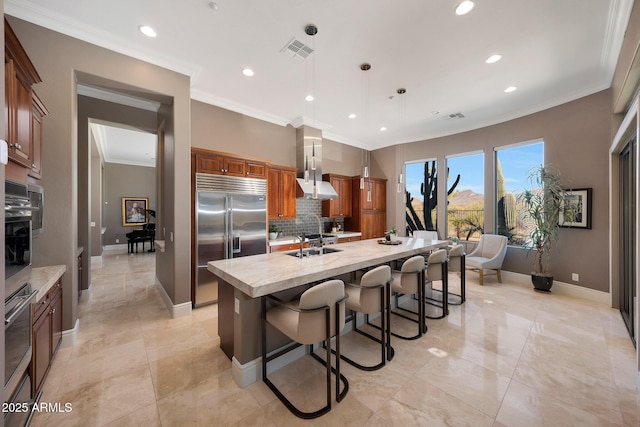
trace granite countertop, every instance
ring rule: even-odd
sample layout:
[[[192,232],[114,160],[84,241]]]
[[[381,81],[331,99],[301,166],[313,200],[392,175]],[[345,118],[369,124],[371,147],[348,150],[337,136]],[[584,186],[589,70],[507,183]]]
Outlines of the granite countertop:
[[[37,290],[38,294],[34,301],[37,301],[44,297],[51,288],[66,271],[66,265],[53,265],[51,266],[33,268],[27,280],[31,285],[33,290]]]
[[[449,240],[428,240],[405,237],[400,237],[398,245],[380,245],[377,239],[371,239],[331,245],[331,249],[339,249],[339,252],[299,259],[282,252],[278,252],[231,259],[209,261],[207,269],[250,297],[254,298],[288,289],[318,280],[323,280],[359,269],[386,263],[396,259],[421,253],[431,249],[445,247],[449,244]]]
[[[295,236],[284,236],[276,239],[270,240],[268,242],[269,246],[273,246],[298,243]],[[322,234],[324,235],[331,236],[335,236],[339,238],[355,237],[363,235],[361,232],[346,231],[341,232],[326,232]]]

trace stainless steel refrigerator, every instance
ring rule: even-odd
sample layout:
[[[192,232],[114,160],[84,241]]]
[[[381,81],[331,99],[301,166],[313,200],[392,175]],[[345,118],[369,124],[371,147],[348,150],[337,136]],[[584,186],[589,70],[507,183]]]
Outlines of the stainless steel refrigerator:
[[[195,199],[196,225],[196,251],[195,255],[196,265],[193,303],[195,307],[218,302],[218,287],[217,278],[207,270],[207,261],[233,258],[266,253],[267,243],[266,180],[197,173],[196,178],[196,195]]]

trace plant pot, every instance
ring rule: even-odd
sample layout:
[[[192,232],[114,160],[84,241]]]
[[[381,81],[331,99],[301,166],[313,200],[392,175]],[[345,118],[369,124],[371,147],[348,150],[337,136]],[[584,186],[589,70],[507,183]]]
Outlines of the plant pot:
[[[397,241],[397,234],[393,233],[391,234],[389,234],[389,239],[392,243],[393,242]]]
[[[533,286],[536,291],[548,293],[553,285],[553,275],[531,272],[531,278]]]
[[[271,240],[275,240],[277,238],[278,234],[277,232],[269,232],[269,239]]]

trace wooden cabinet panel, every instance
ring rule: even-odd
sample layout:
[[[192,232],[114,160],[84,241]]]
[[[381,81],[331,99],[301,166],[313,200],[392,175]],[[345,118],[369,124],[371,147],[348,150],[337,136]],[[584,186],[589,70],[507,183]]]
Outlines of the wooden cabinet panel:
[[[353,237],[341,237],[338,239],[338,243],[345,243],[350,242],[362,240],[360,236],[355,236]]]
[[[37,179],[42,178],[42,154],[43,132],[43,119],[48,113],[48,111],[35,92],[32,92],[31,134],[31,159],[32,163],[29,175]]]
[[[33,345],[30,372],[33,379],[32,384],[32,394],[35,395],[39,392],[48,373],[49,369],[62,340],[62,312],[63,308],[62,293],[62,283],[60,278],[41,300],[32,305],[33,321],[32,341]]]
[[[260,178],[264,179],[267,178],[267,167],[265,163],[252,161],[246,161],[246,176],[252,178]]]
[[[192,156],[195,156],[195,172],[222,175],[266,179],[266,174],[267,166],[266,162],[255,160],[251,160],[219,152],[199,149],[192,149]]]
[[[268,219],[296,219],[296,169],[288,167],[270,166],[268,173],[268,190],[267,201]]]
[[[300,246],[298,242],[293,244],[289,244],[275,245],[270,246],[270,252],[282,252],[286,251],[299,250]],[[303,243],[303,248],[307,248],[308,247],[308,243],[304,242],[306,243]]]
[[[246,162],[242,159],[225,157],[224,160],[224,173],[227,175],[245,177],[245,166]]]
[[[51,345],[52,341],[51,330],[51,325],[52,319],[48,312],[40,316],[33,326],[33,340],[31,368],[32,381],[34,394],[40,389],[49,368]]]
[[[324,200],[322,203],[322,217],[341,218],[351,217],[352,213],[352,188],[351,177],[329,174],[323,174],[323,180],[329,182],[336,191],[338,195],[338,199],[328,200]]]
[[[356,176],[352,178],[352,218],[345,218],[345,230],[358,231],[362,233],[361,239],[383,238],[386,225],[386,180],[377,178],[365,179],[365,189],[360,189],[360,177]],[[370,200],[367,200],[367,190],[370,189],[371,193]]]
[[[39,116],[34,130],[33,115],[33,94],[32,85],[41,82],[40,77],[6,19],[4,23],[5,45],[5,138],[9,147],[9,159],[14,163],[16,168],[24,168],[21,172],[11,166],[9,175],[13,178],[19,177],[26,181],[27,173],[35,178],[41,178],[41,169],[42,119],[45,114]],[[47,112],[43,105],[42,111]],[[39,144],[35,149],[34,144]],[[34,131],[37,132],[34,139]]]

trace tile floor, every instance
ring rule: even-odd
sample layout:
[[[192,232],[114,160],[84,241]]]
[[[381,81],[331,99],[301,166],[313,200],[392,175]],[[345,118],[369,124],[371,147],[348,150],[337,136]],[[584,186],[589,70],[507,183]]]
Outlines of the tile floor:
[[[640,425],[640,396],[635,390],[634,350],[617,310],[556,294],[540,295],[508,273],[502,285],[490,277],[483,288],[477,285],[477,275],[469,273],[466,304],[452,307],[449,318],[428,321],[429,333],[418,341],[393,340],[396,356],[383,370],[366,373],[341,364],[350,384],[349,395],[328,414],[311,422],[293,417],[261,381],[243,390],[235,385],[230,372],[231,363],[218,347],[216,306],[196,309],[191,316],[171,320],[154,284],[154,254],[143,253],[134,255],[105,255],[102,265],[93,265],[92,294],[84,297],[79,307],[80,326],[75,345],[60,349],[44,386],[43,402],[71,402],[73,409],[70,413],[37,413],[32,426],[277,426],[305,424],[355,426],[635,426]],[[273,380],[294,397],[306,396],[310,388],[322,382],[321,365],[306,357],[272,374]],[[349,332],[342,340],[343,350],[355,357],[367,357],[366,348],[373,344]],[[409,330],[417,325],[397,320],[393,328]]]

